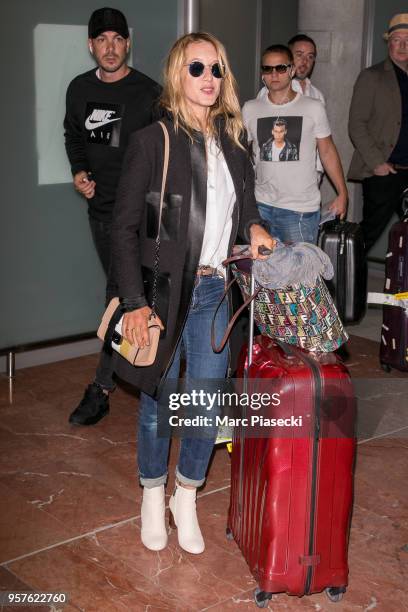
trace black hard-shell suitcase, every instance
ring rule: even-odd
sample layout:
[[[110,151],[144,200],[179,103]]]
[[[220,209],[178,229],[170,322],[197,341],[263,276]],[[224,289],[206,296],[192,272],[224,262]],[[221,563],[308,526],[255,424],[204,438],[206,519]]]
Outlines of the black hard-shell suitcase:
[[[383,304],[383,321],[381,333],[380,356],[380,361],[384,370],[389,371],[392,367],[402,371],[408,371],[408,309],[404,307],[408,301],[397,301],[401,306]],[[408,215],[403,220],[395,223],[390,230],[388,248],[386,256],[384,294],[399,294],[408,292]]]
[[[364,240],[360,226],[356,223],[335,220],[324,223],[320,230],[318,245],[329,256],[334,268],[334,278],[327,283],[343,323],[351,323],[358,322],[365,314],[367,299],[367,266],[364,251]]]

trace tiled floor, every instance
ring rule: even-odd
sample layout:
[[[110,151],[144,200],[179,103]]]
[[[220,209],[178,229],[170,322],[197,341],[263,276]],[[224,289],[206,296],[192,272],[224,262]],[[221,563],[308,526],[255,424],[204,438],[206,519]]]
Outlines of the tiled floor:
[[[135,473],[135,431],[137,400],[127,391],[119,388],[111,399],[111,414],[95,426],[86,428],[69,426],[67,417],[95,370],[96,356],[89,356],[18,371],[12,388],[5,377],[0,378],[0,431],[1,445],[0,468],[0,590],[42,590],[69,593],[69,603],[64,609],[91,612],[158,610],[185,611],[214,610],[254,610],[253,591],[256,585],[236,544],[225,539],[225,526],[229,500],[229,457],[224,447],[215,451],[206,486],[200,493],[198,512],[206,543],[206,552],[198,556],[189,555],[178,548],[176,532],[171,533],[168,548],[159,553],[148,552],[140,543],[140,490]],[[269,605],[271,610],[366,611],[401,612],[408,609],[407,585],[408,581],[408,428],[406,375],[399,373],[385,374],[378,368],[378,344],[369,339],[353,335],[349,345],[349,366],[357,388],[362,384],[364,414],[374,415],[374,424],[364,424],[365,438],[359,440],[356,468],[355,494],[350,543],[350,579],[348,591],[341,603],[330,603],[324,593],[296,599],[283,594],[275,595]],[[34,608],[0,608],[4,610],[59,610],[57,606]],[[178,445],[174,442],[170,461],[173,472]],[[364,333],[364,326],[350,331]],[[172,490],[172,475],[167,491]]]

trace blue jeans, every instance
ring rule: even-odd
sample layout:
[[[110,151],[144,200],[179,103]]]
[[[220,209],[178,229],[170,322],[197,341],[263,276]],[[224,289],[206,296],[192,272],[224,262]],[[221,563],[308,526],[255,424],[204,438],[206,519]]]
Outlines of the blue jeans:
[[[172,364],[166,379],[175,379],[179,378],[181,347],[186,360],[186,370],[185,374],[187,388],[182,391],[188,391],[188,380],[221,379],[225,377],[228,363],[228,350],[226,346],[221,353],[213,353],[210,337],[212,319],[224,289],[224,280],[216,276],[197,276],[191,303],[181,339],[177,347]],[[167,467],[170,438],[157,436],[158,410],[158,403],[145,393],[141,393],[138,438],[138,465],[141,485],[151,488],[165,484],[167,477]],[[207,469],[217,433],[217,427],[210,428],[206,427],[205,436],[192,438],[182,438],[180,444],[180,454],[175,474],[181,483],[198,487],[204,483]],[[228,306],[224,300],[217,314],[215,327],[216,335],[216,343],[220,341],[228,322]]]
[[[257,202],[260,217],[269,223],[269,230],[272,236],[283,242],[307,242],[316,244],[318,234],[320,218],[320,210],[315,212],[301,213]]]

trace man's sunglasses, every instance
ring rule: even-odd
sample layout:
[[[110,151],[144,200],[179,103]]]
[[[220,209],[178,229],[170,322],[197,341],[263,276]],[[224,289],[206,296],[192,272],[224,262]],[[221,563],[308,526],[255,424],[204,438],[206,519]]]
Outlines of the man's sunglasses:
[[[293,65],[289,63],[290,64],[280,64],[272,66],[273,65],[262,65],[261,68],[262,73],[267,74],[272,74],[274,70],[279,74],[283,74],[286,73],[289,68]]]
[[[194,61],[189,64],[185,64],[188,66],[189,72],[192,77],[200,77],[204,72],[206,65],[199,61]],[[209,65],[212,74],[215,78],[219,79],[223,78],[225,74],[225,68],[217,62],[216,63]]]

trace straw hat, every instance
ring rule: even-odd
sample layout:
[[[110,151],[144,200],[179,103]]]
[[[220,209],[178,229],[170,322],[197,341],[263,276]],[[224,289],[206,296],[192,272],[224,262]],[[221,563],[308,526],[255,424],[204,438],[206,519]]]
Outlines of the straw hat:
[[[388,40],[390,35],[397,30],[408,30],[408,13],[404,13],[402,14],[398,14],[392,17],[389,23],[388,31],[383,34],[383,39]]]

